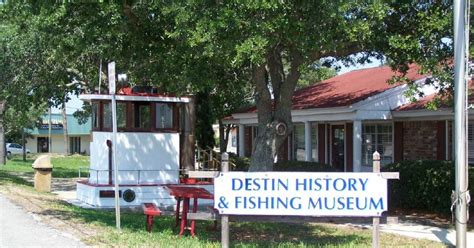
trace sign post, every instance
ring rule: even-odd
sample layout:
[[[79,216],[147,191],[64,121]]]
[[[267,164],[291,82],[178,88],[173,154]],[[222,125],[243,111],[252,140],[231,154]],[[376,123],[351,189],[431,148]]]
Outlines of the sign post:
[[[116,84],[115,61],[108,64],[108,73],[109,89],[109,93],[112,97],[112,125],[113,129],[112,144],[113,153],[112,159],[114,167],[113,169],[114,173],[114,186],[116,220],[116,225],[117,229],[121,230],[120,215],[119,187],[118,176],[118,172],[119,168],[118,166],[118,162],[116,158],[117,148],[117,129],[116,106],[116,95],[115,97]]]
[[[468,186],[467,145],[466,141],[467,133],[467,103],[466,92],[467,78],[466,62],[469,52],[469,7],[469,1],[461,0],[456,0],[453,2],[454,22],[454,101],[455,108],[454,125],[455,133],[454,137],[455,143],[454,157],[455,165],[455,188],[453,205],[455,206],[456,247],[467,247],[467,242],[466,235],[467,229],[469,194]]]
[[[221,246],[224,248],[229,248],[229,240],[230,242],[229,233],[229,216],[227,215],[222,215],[221,220]],[[222,159],[221,168],[222,172],[228,172],[229,170],[229,165],[228,160],[229,158],[228,153],[223,153],[221,157],[222,157]]]
[[[372,242],[372,247],[374,248],[378,248],[379,246],[380,226],[380,218],[378,217],[373,217],[373,223]],[[376,150],[373,154],[373,172],[376,173],[380,173],[380,155]]]

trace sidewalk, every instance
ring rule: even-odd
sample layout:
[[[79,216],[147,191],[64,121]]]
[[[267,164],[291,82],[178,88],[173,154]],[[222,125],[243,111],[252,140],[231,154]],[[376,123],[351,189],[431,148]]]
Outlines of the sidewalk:
[[[379,229],[383,232],[406,236],[414,238],[425,239],[440,242],[452,246],[456,246],[456,233],[454,229],[448,229],[436,227],[417,224],[409,222],[402,222],[395,224],[380,224],[381,229]],[[467,232],[467,247],[474,247],[474,231]],[[365,228],[370,229],[373,227],[369,224],[342,224],[348,226]]]
[[[84,243],[80,242],[77,238],[72,235],[50,227],[47,225],[41,222],[41,217],[27,212],[21,208],[15,205],[0,194],[0,247],[10,248],[21,247],[87,247]]]

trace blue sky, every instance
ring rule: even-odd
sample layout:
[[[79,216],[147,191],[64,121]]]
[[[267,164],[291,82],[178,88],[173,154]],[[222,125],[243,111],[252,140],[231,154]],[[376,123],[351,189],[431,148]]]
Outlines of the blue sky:
[[[370,63],[360,64],[353,66],[351,66],[347,67],[341,64],[341,68],[338,72],[337,74],[339,75],[342,74],[355,70],[368,68],[377,67],[381,65],[381,61],[377,60],[374,60]]]
[[[66,104],[66,113],[68,114],[72,114],[77,110],[81,109],[83,104],[83,101],[79,100],[79,98],[75,95],[68,94],[71,99]],[[52,108],[52,113],[61,113],[61,112],[60,108]]]

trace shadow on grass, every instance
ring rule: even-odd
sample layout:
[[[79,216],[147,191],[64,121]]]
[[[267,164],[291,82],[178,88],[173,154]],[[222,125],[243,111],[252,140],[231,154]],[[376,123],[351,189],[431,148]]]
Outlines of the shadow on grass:
[[[305,247],[334,246],[340,245],[345,246],[370,244],[370,237],[358,234],[343,233],[334,228],[319,225],[303,224],[273,223],[247,222],[236,222],[231,224],[231,242],[234,247]],[[177,239],[178,229],[175,225],[175,220],[174,216],[161,216],[155,218],[152,234],[148,234],[145,230],[145,216],[141,213],[121,213],[121,225],[122,231],[127,233],[135,239],[142,240],[150,239],[150,235],[155,237],[151,239]],[[111,232],[115,227],[115,212],[89,209],[83,209],[58,200],[53,203],[60,206],[58,208],[50,209],[44,211],[40,214],[50,215],[63,220],[80,220],[86,223],[110,228]],[[213,225],[213,221],[197,221],[196,228],[197,238],[192,242],[203,242],[205,244],[219,245],[220,239],[220,230],[207,230]],[[188,237],[181,237],[185,239]]]
[[[3,171],[0,170],[0,185],[5,185],[3,184],[11,183],[28,186],[33,187],[33,183],[28,181],[25,179],[19,176],[10,174],[10,173]]]
[[[78,177],[78,173],[77,169],[71,169],[57,168],[53,168],[53,170],[52,177],[57,178],[74,178]],[[89,176],[88,173],[82,173],[81,177],[87,177]]]
[[[349,245],[347,246],[366,244],[370,242],[370,238],[359,235],[343,233],[339,232],[337,228],[333,228],[320,225],[302,224],[278,223],[270,223],[245,222],[241,223],[232,223],[231,230],[232,230],[231,239],[234,244],[239,247],[311,247]]]
[[[74,206],[60,200],[53,201],[53,205],[60,206],[57,208],[49,208],[38,214],[53,216],[59,219],[64,220],[78,219],[86,223],[95,224],[102,226],[115,228],[116,224],[115,221],[115,211],[111,210],[102,210],[86,209]],[[146,230],[145,215],[140,212],[121,212],[121,226],[122,230],[134,232]],[[153,229],[156,233],[165,230],[175,231],[177,235],[177,229],[175,229],[175,216],[160,216],[155,218]],[[206,225],[199,225],[204,228]],[[200,229],[201,233],[205,232]]]

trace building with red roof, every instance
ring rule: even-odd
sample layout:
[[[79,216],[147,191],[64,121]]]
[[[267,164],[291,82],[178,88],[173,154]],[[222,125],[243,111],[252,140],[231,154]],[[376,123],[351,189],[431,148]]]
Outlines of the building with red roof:
[[[290,136],[282,159],[309,161],[315,161],[332,165],[341,171],[371,171],[372,157],[373,152],[378,151],[381,155],[382,165],[397,161],[411,159],[451,159],[453,110],[442,108],[436,111],[429,110],[424,106],[436,92],[435,87],[423,84],[428,77],[418,73],[418,66],[412,64],[406,76],[420,86],[423,93],[427,96],[412,104],[405,94],[409,87],[405,84],[388,84],[395,74],[388,66],[357,70],[343,74],[295,91],[293,98],[292,117],[295,128]],[[240,156],[250,156],[257,133],[257,117],[256,108],[251,108],[233,114],[223,120],[228,123],[238,124],[238,152]],[[469,140],[473,143],[470,154],[474,161],[474,127],[470,125]]]

